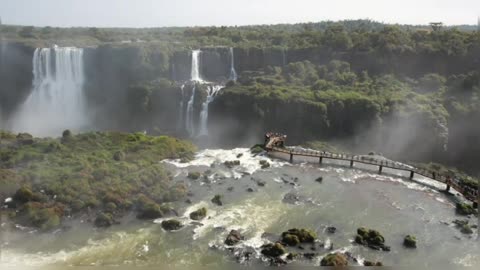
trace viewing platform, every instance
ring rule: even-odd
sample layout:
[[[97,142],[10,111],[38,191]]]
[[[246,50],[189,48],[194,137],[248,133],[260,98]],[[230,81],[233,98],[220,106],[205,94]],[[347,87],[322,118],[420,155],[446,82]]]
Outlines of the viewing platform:
[[[463,195],[465,199],[473,202],[474,206],[478,206],[479,196],[479,191],[468,186],[462,184],[460,180],[450,175],[444,175],[434,171],[416,168],[413,166],[402,164],[398,162],[377,159],[373,157],[356,155],[342,154],[332,153],[324,151],[320,151],[304,149],[298,149],[287,147],[285,147],[286,135],[275,133],[267,133],[265,136],[265,148],[267,152],[274,153],[279,153],[288,154],[290,163],[293,163],[295,156],[302,157],[317,158],[320,165],[325,159],[347,161],[352,169],[357,163],[375,166],[378,166],[378,173],[382,174],[384,168],[409,172],[409,178],[413,179],[415,175],[420,175],[439,182],[445,184],[447,193],[452,188],[453,188]]]

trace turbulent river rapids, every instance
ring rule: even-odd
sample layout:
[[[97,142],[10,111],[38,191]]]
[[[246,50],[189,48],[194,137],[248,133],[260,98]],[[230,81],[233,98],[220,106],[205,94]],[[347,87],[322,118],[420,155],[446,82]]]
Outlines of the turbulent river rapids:
[[[183,229],[171,232],[164,231],[160,225],[162,218],[151,222],[142,222],[128,216],[119,224],[105,230],[95,229],[88,223],[82,220],[75,221],[69,230],[61,230],[50,233],[39,233],[25,228],[11,232],[2,225],[0,266],[13,266],[17,269],[32,266],[49,269],[71,266],[122,266],[129,269],[133,266],[153,266],[157,269],[165,269],[173,267],[193,269],[227,269],[239,266],[261,267],[271,264],[260,252],[260,247],[264,244],[278,240],[281,233],[292,228],[306,228],[316,231],[318,238],[315,243],[303,245],[304,250],[289,247],[289,252],[314,254],[310,258],[301,256],[289,262],[289,266],[318,266],[325,255],[336,251],[349,254],[349,265],[362,265],[364,260],[379,261],[388,266],[411,266],[415,268],[452,269],[480,265],[480,247],[476,232],[472,235],[464,235],[452,224],[453,220],[463,218],[455,215],[454,200],[458,196],[449,196],[439,191],[443,186],[425,178],[417,178],[411,182],[403,173],[385,170],[383,175],[378,175],[374,167],[365,166],[351,169],[339,162],[329,161],[321,165],[299,161],[294,164],[261,154],[254,156],[248,149],[238,148],[230,150],[205,150],[198,152],[195,159],[188,163],[172,160],[161,161],[174,177],[174,181],[185,182],[191,191],[188,202],[181,202],[176,205],[179,220],[184,224]],[[391,252],[377,251],[354,243],[357,227],[372,228],[382,233],[385,238],[385,244],[391,247]],[[225,238],[232,229],[239,230],[246,239],[232,249],[224,244]],[[209,210],[206,218],[198,222],[191,221],[188,214],[202,206]],[[409,234],[415,235],[417,239],[417,249],[403,248],[403,238]],[[223,206],[218,206],[210,201],[215,194],[223,195]],[[203,176],[196,180],[187,179],[188,172],[200,172]],[[240,160],[240,165],[229,168],[224,161]],[[261,159],[268,161],[271,167],[261,169],[260,163]],[[470,224],[477,224],[476,218],[470,218]],[[327,227],[336,227],[333,234]],[[314,181],[323,176],[321,183]]]

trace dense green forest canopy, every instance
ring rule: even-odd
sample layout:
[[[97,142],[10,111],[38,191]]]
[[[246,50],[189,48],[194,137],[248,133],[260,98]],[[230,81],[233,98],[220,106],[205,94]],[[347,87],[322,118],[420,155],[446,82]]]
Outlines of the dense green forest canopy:
[[[478,46],[480,39],[475,26],[466,25],[445,27],[438,31],[433,31],[430,26],[420,25],[390,25],[368,20],[349,20],[337,22],[329,21],[314,23],[267,25],[232,27],[221,26],[203,27],[173,27],[132,29],[134,28],[66,28],[0,25],[0,36],[5,40],[14,40],[34,43],[53,42],[63,45],[96,45],[104,43],[157,42],[186,48],[213,45],[218,46],[253,47],[270,47],[275,46],[289,48],[325,47],[337,51],[358,51],[381,50],[387,52],[398,51],[435,52],[442,51],[450,55],[462,55],[473,46]]]

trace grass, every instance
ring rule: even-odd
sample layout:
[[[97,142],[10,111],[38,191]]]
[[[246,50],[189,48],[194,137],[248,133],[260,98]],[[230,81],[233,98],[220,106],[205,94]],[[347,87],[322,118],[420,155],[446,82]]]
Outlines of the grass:
[[[13,134],[2,131],[0,147],[0,193],[4,197],[13,196],[16,188],[23,187],[23,195],[26,189],[34,194],[25,200],[15,200],[11,208],[19,210],[18,220],[28,225],[32,225],[42,228],[46,223],[59,224],[55,220],[34,218],[40,214],[32,214],[32,208],[44,215],[55,213],[60,219],[67,213],[80,213],[90,209],[109,212],[117,216],[131,210],[142,212],[144,207],[153,207],[182,198],[187,192],[185,186],[173,183],[169,174],[159,160],[170,158],[188,160],[192,158],[196,149],[191,143],[166,136],[153,137],[138,133],[131,134],[116,132],[93,132],[75,135],[65,134],[61,139],[47,139],[34,138],[32,144],[21,144]],[[42,211],[50,208],[59,208],[63,211]],[[27,203],[36,202],[27,209]]]

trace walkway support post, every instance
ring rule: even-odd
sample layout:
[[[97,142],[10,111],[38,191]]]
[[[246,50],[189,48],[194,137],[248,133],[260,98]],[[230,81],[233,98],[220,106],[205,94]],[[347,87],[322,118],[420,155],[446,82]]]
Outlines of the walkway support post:
[[[379,168],[379,169],[378,173],[381,174],[382,174],[383,166],[384,165],[380,165]]]
[[[449,192],[451,187],[450,186],[448,182],[447,181],[446,192]]]
[[[321,155],[319,158],[319,164],[322,164],[323,158]]]
[[[414,170],[410,171],[410,179],[411,181],[414,177],[414,171],[412,171]]]
[[[354,163],[353,159],[351,160],[350,161],[350,167],[353,167]]]
[[[290,153],[290,163],[293,163],[293,153]]]

